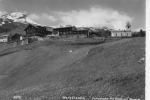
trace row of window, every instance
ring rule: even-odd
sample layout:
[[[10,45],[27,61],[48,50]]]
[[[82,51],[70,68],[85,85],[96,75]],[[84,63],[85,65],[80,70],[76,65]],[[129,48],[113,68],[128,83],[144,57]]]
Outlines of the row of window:
[[[26,31],[29,32],[40,32],[44,33],[46,31],[44,30],[34,29],[30,30],[32,29]]]
[[[58,32],[61,34],[71,34],[73,32],[71,31],[68,31],[64,32]]]
[[[124,36],[128,36],[130,34],[127,33],[124,35],[123,34],[122,32],[121,35],[118,35],[116,32],[115,36]]]
[[[76,34],[85,34],[87,32],[79,31],[72,31],[74,32],[70,31],[65,31],[67,32],[58,32],[61,34],[73,34],[71,33]]]
[[[64,28],[60,29],[55,29],[53,30],[60,31],[72,31],[72,28]]]

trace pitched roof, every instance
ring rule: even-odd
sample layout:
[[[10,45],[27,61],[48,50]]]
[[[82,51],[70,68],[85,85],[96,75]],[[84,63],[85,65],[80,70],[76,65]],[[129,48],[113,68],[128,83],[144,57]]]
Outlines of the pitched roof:
[[[37,28],[37,26],[33,24],[26,24],[28,25],[24,28],[24,32],[29,26],[32,26],[36,28]]]
[[[26,35],[26,32],[22,29],[17,29],[19,28],[16,29],[9,32],[8,33],[12,35],[16,34],[25,35]]]
[[[126,26],[131,26],[129,22],[128,22]]]
[[[26,30],[29,26],[32,26],[38,29],[45,28],[46,28],[47,31],[53,31],[53,28],[48,26],[42,26],[34,24],[29,24],[24,28],[25,32]]]
[[[6,33],[1,33],[0,36],[5,35],[14,35],[15,34],[26,35],[26,32],[22,29],[15,29],[11,31]]]
[[[53,31],[53,28],[51,27],[46,26],[46,30],[49,31]]]

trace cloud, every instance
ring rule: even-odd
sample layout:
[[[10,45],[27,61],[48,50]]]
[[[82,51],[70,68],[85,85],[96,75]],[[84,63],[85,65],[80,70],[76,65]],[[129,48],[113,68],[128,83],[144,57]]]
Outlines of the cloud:
[[[34,21],[28,18],[26,18],[26,21],[33,24],[39,24]]]
[[[31,14],[27,16],[29,17],[28,18],[32,20],[39,20],[40,16],[39,18],[39,15],[35,14]]]
[[[0,0],[0,2],[4,1],[6,0]]]
[[[106,26],[110,28],[119,29],[125,29],[125,26],[127,22],[131,22],[133,19],[133,18],[129,16],[125,13],[123,12],[119,12],[119,11],[108,8],[103,8],[99,6],[97,7],[91,7],[90,9],[86,9],[67,11],[66,12],[62,11],[50,11],[50,13],[35,14],[35,13],[29,15],[28,18],[32,20],[37,22],[38,23],[48,25],[67,25],[84,26],[98,27],[102,27]]]
[[[0,11],[0,18],[3,14],[4,15],[8,13],[5,11]]]
[[[54,22],[57,20],[54,16],[51,15],[46,13],[41,13],[43,14],[32,14],[28,15],[28,19],[29,18],[36,21],[43,20],[44,21],[45,20],[49,21]]]
[[[57,20],[55,17],[50,14],[46,13],[37,14],[33,13],[34,14],[29,14],[27,18],[37,23],[44,25],[51,25],[51,24],[56,22]]]
[[[44,12],[41,16],[42,20],[43,18],[49,20],[47,21],[55,22],[57,19],[53,16],[49,14],[45,13]]]
[[[48,18],[50,20],[54,22],[57,20],[54,16],[49,15]]]
[[[126,14],[122,12],[117,11],[112,9],[106,9],[99,7],[93,7],[88,10],[84,10],[76,11],[75,10],[67,12],[55,12],[59,17],[60,15],[59,19],[60,17],[61,24],[65,24],[65,25],[67,24],[81,26],[86,26],[101,27],[105,26],[110,27],[116,29],[124,29],[126,24],[129,20],[130,23],[132,20],[133,19]]]

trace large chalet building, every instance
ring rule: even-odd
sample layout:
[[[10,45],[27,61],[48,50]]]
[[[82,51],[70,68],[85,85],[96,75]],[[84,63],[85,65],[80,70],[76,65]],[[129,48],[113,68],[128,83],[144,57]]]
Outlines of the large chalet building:
[[[75,32],[76,28],[75,26],[70,26],[68,27],[61,27],[55,28],[53,29],[54,33],[58,33],[60,36],[65,35],[72,34],[74,30]]]
[[[26,32],[26,36],[29,37],[34,36],[38,36],[43,37],[47,35],[52,33],[53,29],[50,27],[37,26],[32,24],[31,24],[27,25],[27,27],[23,30]]]
[[[58,33],[60,37],[61,36],[71,36],[84,37],[89,37],[89,30],[87,29],[81,29],[77,28],[74,26],[67,26],[69,27],[64,27],[54,28],[53,31],[54,33]]]

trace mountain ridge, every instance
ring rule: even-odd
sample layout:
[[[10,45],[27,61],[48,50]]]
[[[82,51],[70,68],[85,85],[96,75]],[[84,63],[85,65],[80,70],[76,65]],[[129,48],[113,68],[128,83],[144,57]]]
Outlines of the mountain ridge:
[[[0,17],[0,33],[3,33],[11,31],[17,28],[25,27],[27,24],[33,24],[40,25],[30,19],[29,18],[28,19],[26,15],[20,12],[14,12],[9,14],[4,14],[1,16]]]

